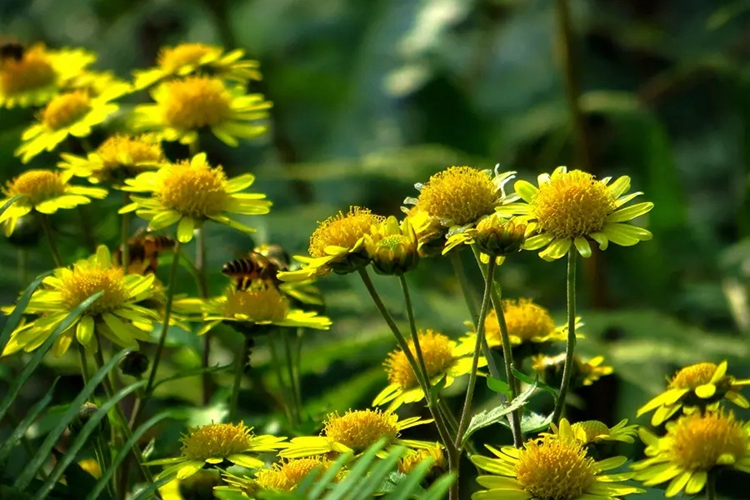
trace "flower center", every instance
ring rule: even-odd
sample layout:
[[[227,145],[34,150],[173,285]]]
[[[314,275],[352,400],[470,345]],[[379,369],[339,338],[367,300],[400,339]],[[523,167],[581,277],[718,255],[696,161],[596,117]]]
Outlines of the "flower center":
[[[450,339],[446,336],[431,330],[418,332],[418,337],[429,378],[433,377],[444,372],[454,362],[453,349]],[[397,350],[389,353],[386,363],[389,382],[398,384],[403,389],[408,389],[418,386],[418,380],[403,351]],[[413,339],[408,342],[411,353],[416,356]]]
[[[394,441],[398,435],[397,416],[390,413],[383,413],[379,410],[364,410],[348,411],[341,417],[337,413],[329,414],[322,433],[330,439],[349,447],[356,452],[361,452],[382,438],[386,438],[390,442]]]
[[[439,219],[449,221],[451,225],[464,225],[475,221],[485,215],[493,213],[497,200],[497,189],[489,175],[471,167],[451,167],[432,176],[422,189],[417,202],[418,208]]]
[[[400,249],[404,247],[410,247],[414,246],[411,240],[407,237],[403,235],[390,235],[384,237],[378,241],[378,246],[390,250],[396,250]]]
[[[372,225],[380,223],[384,218],[375,215],[368,209],[354,206],[350,208],[347,214],[340,212],[336,215],[330,217],[321,223],[311,236],[310,240],[309,253],[312,257],[322,257],[327,256],[325,249],[330,246],[337,246],[352,250],[363,236],[369,233]]]
[[[594,460],[588,457],[582,445],[578,441],[557,439],[546,435],[543,439],[528,441],[521,452],[516,468],[517,479],[523,489],[539,500],[572,500],[581,497],[586,489],[595,482],[596,468]]]
[[[210,127],[218,125],[226,121],[230,116],[232,111],[231,106],[232,97],[221,80],[208,77],[189,77],[182,80],[177,80],[168,83],[168,96],[164,105],[165,120],[169,125],[179,129],[191,130],[203,127]]]
[[[675,374],[669,385],[670,388],[687,389],[693,390],[699,386],[706,384],[710,382],[718,366],[708,362],[697,363],[683,368]]]
[[[164,155],[161,146],[158,142],[153,142],[144,137],[134,138],[118,135],[107,138],[97,149],[97,155],[101,158],[104,169],[113,170],[119,168],[131,168],[140,164],[146,163],[155,164],[164,161]]]
[[[257,472],[255,481],[263,490],[278,491],[292,491],[310,472],[319,467],[317,474],[318,478],[323,475],[334,462],[321,457],[310,457],[290,460],[280,464],[274,464],[273,469],[263,469]],[[333,482],[337,482],[335,478]]]
[[[555,324],[547,309],[536,304],[530,299],[521,298],[517,300],[503,300],[503,309],[509,336],[518,338],[522,341],[529,341],[533,338],[547,336],[555,330]],[[501,336],[496,312],[492,310],[487,316],[485,323],[485,329],[488,341],[496,345],[501,343]]]
[[[72,309],[76,307],[91,296],[99,292],[104,294],[86,309],[86,314],[93,316],[113,311],[122,305],[130,297],[123,283],[123,272],[121,268],[113,268],[85,267],[76,265],[71,273],[62,278],[61,292],[63,301],[67,308]]]
[[[179,45],[173,48],[166,48],[161,51],[157,59],[157,64],[166,71],[173,73],[185,66],[197,64],[205,55],[215,51],[216,49],[202,44],[190,43]]]
[[[191,217],[202,218],[219,214],[223,212],[229,197],[226,191],[226,176],[220,167],[212,168],[207,164],[191,164],[188,160],[165,168],[162,174],[158,194],[163,205]]]
[[[62,177],[59,173],[46,170],[29,170],[8,183],[5,191],[10,197],[21,194],[28,196],[31,204],[35,205],[44,201],[64,194],[66,184]]]
[[[716,466],[719,458],[723,455],[730,455],[737,461],[746,454],[750,439],[747,432],[732,414],[726,415],[719,413],[708,412],[704,415],[697,413],[679,419],[676,424],[669,432],[671,448],[670,453],[675,464],[686,470],[708,470]]]
[[[579,170],[569,172],[551,176],[550,181],[539,186],[539,190],[532,201],[533,213],[537,220],[540,232],[547,232],[558,238],[572,238],[585,236],[601,230],[604,225],[606,217],[615,210],[615,200],[605,184],[595,179],[593,175]]]
[[[399,471],[404,474],[409,474],[420,464],[425,460],[429,458],[433,458],[433,462],[431,468],[437,468],[444,469],[446,464],[446,459],[441,446],[437,444],[433,447],[430,447],[429,450],[423,449],[415,450],[411,453],[408,453],[399,460],[397,467]]]
[[[35,47],[25,52],[23,57],[19,62],[11,58],[6,58],[3,62],[0,74],[0,88],[4,94],[15,94],[40,88],[52,84],[55,80],[55,72],[44,53],[43,47]]]
[[[210,424],[192,430],[181,439],[183,445],[181,449],[182,455],[190,460],[202,461],[209,458],[225,458],[231,455],[243,453],[250,447],[252,440],[251,429],[241,422],[238,424],[229,423],[223,424]]]
[[[283,320],[286,316],[288,311],[288,301],[273,287],[264,287],[260,288],[254,288],[238,291],[233,288],[228,291],[227,296],[227,301],[224,307],[224,316],[251,320],[257,322],[270,322]]]
[[[52,130],[58,130],[70,126],[88,113],[91,108],[91,103],[88,95],[85,91],[79,90],[70,93],[58,95],[51,100],[43,110],[41,114],[41,119],[45,126]]]
[[[586,439],[586,443],[592,442],[598,435],[607,435],[610,431],[608,426],[599,421],[592,420],[590,421],[585,421],[576,423],[571,426],[574,432],[581,428],[585,433]]]

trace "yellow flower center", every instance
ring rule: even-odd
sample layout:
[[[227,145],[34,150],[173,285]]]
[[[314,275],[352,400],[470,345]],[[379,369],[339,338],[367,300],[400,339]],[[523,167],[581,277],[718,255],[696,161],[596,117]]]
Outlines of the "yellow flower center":
[[[166,71],[171,72],[176,72],[183,67],[196,64],[206,55],[214,51],[214,48],[202,44],[192,43],[178,45],[173,48],[163,48],[157,58],[157,64]]]
[[[419,464],[432,457],[433,461],[431,468],[444,468],[446,464],[446,460],[441,447],[438,444],[428,450],[424,449],[415,450],[410,453],[408,453],[399,460],[397,466],[400,473],[407,474],[411,473]]]
[[[275,287],[270,287],[252,288],[238,291],[231,288],[227,294],[227,300],[223,310],[226,317],[251,320],[257,322],[267,322],[280,321],[287,317],[288,309],[288,300],[281,295]]]
[[[168,96],[164,104],[164,116],[167,124],[178,129],[192,130],[204,127],[212,127],[227,121],[232,112],[231,106],[232,97],[221,80],[214,78],[200,76],[202,77],[188,77],[183,80],[178,80],[167,83],[168,87]]]
[[[46,127],[52,130],[58,130],[70,126],[88,113],[91,108],[91,103],[88,95],[84,90],[79,90],[70,93],[58,95],[51,100],[43,110],[41,114],[41,120]]]
[[[464,225],[475,221],[485,215],[493,213],[498,200],[497,189],[489,175],[472,167],[463,166],[461,167],[451,167],[432,176],[422,189],[418,198],[417,207],[432,216],[447,221],[452,225]]]
[[[326,247],[335,246],[352,250],[365,234],[369,233],[372,225],[380,223],[384,218],[375,215],[368,209],[354,206],[350,208],[347,214],[340,212],[336,215],[330,217],[321,223],[311,236],[310,240],[309,253],[312,257],[323,257],[328,255],[325,251]]]
[[[25,52],[23,57],[19,62],[11,58],[6,58],[2,63],[2,67],[0,70],[0,88],[4,94],[11,95],[40,88],[54,83],[56,75],[54,70],[47,58],[42,47],[35,47]]]
[[[716,466],[719,459],[722,455],[728,455],[738,460],[748,454],[748,447],[750,440],[748,433],[732,414],[727,415],[709,412],[704,415],[698,413],[680,418],[669,432],[668,437],[670,445],[669,452],[674,463],[685,470],[708,470]]]
[[[223,212],[230,197],[226,190],[226,176],[220,167],[213,168],[205,163],[194,165],[187,161],[165,167],[161,173],[161,181],[157,191],[163,205],[175,210],[184,215],[200,219],[210,216],[217,215]]]
[[[30,204],[35,205],[44,201],[64,194],[66,183],[60,173],[44,170],[29,170],[8,183],[5,192],[10,197],[21,194],[28,196]]]
[[[319,471],[315,474],[320,477],[329,469],[333,462],[321,457],[313,457],[289,460],[280,464],[274,464],[273,469],[263,469],[257,472],[255,481],[258,486],[264,490],[277,491],[292,491],[311,472],[318,467]],[[337,482],[337,477],[333,482]]]
[[[329,414],[322,433],[333,441],[344,445],[357,452],[363,451],[382,438],[386,438],[388,442],[392,442],[398,437],[398,417],[390,413],[383,413],[379,410],[366,409],[353,411],[349,410],[342,417],[337,413]]]
[[[694,389],[710,382],[717,368],[717,365],[709,362],[704,362],[692,365],[683,368],[675,374],[669,384],[669,388],[676,389]]]
[[[599,421],[592,420],[590,421],[585,421],[576,423],[571,426],[574,432],[581,428],[585,433],[586,439],[586,443],[592,442],[598,435],[608,435],[610,431],[608,426]]]
[[[227,423],[207,425],[193,429],[181,439],[183,444],[181,450],[183,456],[190,460],[202,461],[211,458],[225,458],[232,455],[242,453],[250,448],[252,441],[251,429],[247,427],[241,421],[239,424]]]
[[[414,247],[415,245],[407,236],[401,235],[390,235],[384,237],[377,242],[378,246],[390,250],[398,250],[404,248]]]
[[[557,439],[546,435],[543,439],[528,441],[521,452],[516,468],[517,479],[523,489],[539,500],[573,500],[579,498],[594,483],[597,471],[594,460],[588,457],[581,443],[577,441]]]
[[[433,377],[444,372],[454,362],[453,350],[450,340],[447,336],[430,330],[418,332],[419,342],[429,377]],[[418,386],[418,380],[405,354],[401,349],[390,352],[385,363],[387,369],[389,382],[398,384],[403,389],[408,389]],[[408,341],[409,349],[416,359],[416,353],[413,340]]]
[[[530,299],[521,298],[517,300],[503,300],[503,309],[509,336],[516,337],[522,341],[529,341],[533,338],[547,336],[555,330],[555,324],[547,309],[536,304]],[[488,342],[494,345],[501,345],[501,336],[496,312],[492,309],[485,320],[485,329]]]
[[[150,141],[145,137],[134,138],[118,135],[108,137],[97,149],[97,154],[101,160],[105,169],[112,170],[119,168],[131,168],[140,164],[154,164],[162,162],[165,160],[163,151],[161,145],[157,142]]]
[[[91,296],[101,291],[104,294],[86,309],[86,314],[93,316],[110,312],[120,307],[129,297],[123,282],[123,272],[121,268],[106,268],[74,265],[73,272],[62,277],[61,295],[64,303],[68,309],[73,309]]]
[[[606,217],[615,210],[615,200],[605,184],[595,179],[593,175],[579,170],[574,170],[570,172],[551,176],[550,182],[541,184],[538,192],[532,201],[533,213],[537,220],[539,231],[550,234],[557,238],[572,238],[585,236],[603,229]]]

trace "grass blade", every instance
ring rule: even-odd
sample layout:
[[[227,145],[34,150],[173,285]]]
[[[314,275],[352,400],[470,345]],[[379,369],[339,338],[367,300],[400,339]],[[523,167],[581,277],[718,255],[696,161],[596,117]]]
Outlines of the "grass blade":
[[[0,335],[0,352],[3,351],[10,338],[12,332],[16,329],[20,322],[23,314],[33,293],[40,285],[43,279],[52,273],[54,271],[48,271],[37,277],[24,291],[16,306],[10,315]]]
[[[443,500],[448,492],[448,491],[455,480],[456,479],[452,472],[441,477],[436,481],[431,486],[421,499],[422,500]]]
[[[63,320],[44,343],[35,351],[30,361],[26,365],[19,376],[15,380],[8,390],[7,394],[0,405],[0,421],[4,418],[5,414],[30,376],[41,362],[44,356],[52,346],[55,340],[66,330],[73,324],[87,307],[101,296],[104,292],[99,292],[84,301],[69,314]]]
[[[395,469],[398,461],[407,448],[403,447],[396,447],[388,451],[388,456],[384,459],[378,461],[377,465],[371,468],[365,479],[345,497],[345,500],[358,500],[364,498],[370,498],[378,489],[382,484],[386,476]]]
[[[16,480],[13,487],[20,490],[26,489],[37,472],[50,457],[51,451],[69,424],[75,419],[82,404],[85,403],[97,387],[113,368],[130,350],[124,349],[117,353],[99,370],[94,374],[78,395],[71,403],[70,407],[60,418],[41,445],[38,451],[31,461]]]
[[[1,215],[13,204],[20,199],[27,196],[28,195],[20,194],[14,196],[7,201],[1,208],[0,206],[0,215]]]
[[[336,461],[315,484],[307,496],[310,500],[316,500],[325,490],[345,464],[351,460],[352,456],[352,452],[347,452],[336,460]]]
[[[176,477],[176,473],[162,477],[140,491],[129,500],[151,500],[156,496],[156,498],[161,498],[161,496],[157,494],[157,495],[153,496],[157,489],[163,486],[172,480]]]
[[[0,463],[4,462],[13,449],[24,436],[29,427],[35,422],[38,416],[47,406],[51,402],[53,393],[59,378],[56,378],[45,396],[33,405],[28,411],[23,419],[13,431],[0,448]]]
[[[356,465],[350,471],[344,480],[336,485],[325,498],[325,500],[341,500],[351,491],[355,490],[359,481],[365,476],[376,456],[383,448],[385,444],[385,440],[381,440],[369,448],[365,454],[358,458]]]
[[[433,463],[432,459],[423,460],[404,480],[400,481],[396,489],[386,496],[385,496],[383,500],[407,500],[411,498],[415,490],[420,487],[421,482],[428,472]]]

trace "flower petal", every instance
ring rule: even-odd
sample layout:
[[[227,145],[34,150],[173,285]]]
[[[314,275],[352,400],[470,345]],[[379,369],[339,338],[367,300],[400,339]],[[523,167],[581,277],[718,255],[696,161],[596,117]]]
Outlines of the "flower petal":
[[[626,192],[630,189],[630,176],[622,176],[608,186],[608,188],[612,196],[616,199]]]
[[[538,189],[532,184],[527,181],[523,180],[519,180],[515,182],[514,187],[515,192],[527,203],[532,203],[533,199],[538,192]]]
[[[652,234],[647,230],[632,225],[617,223],[606,223],[602,231],[608,238],[613,243],[623,246],[631,246],[636,244],[640,241],[650,240],[652,238]]]
[[[188,216],[184,216],[180,221],[177,228],[177,235],[179,243],[186,243],[190,242],[193,238],[194,230],[195,226],[195,222],[193,218]]]
[[[574,242],[575,246],[582,257],[589,258],[592,254],[592,250],[590,245],[586,238],[582,237],[575,237]]]
[[[652,202],[644,202],[615,211],[606,218],[606,222],[622,222],[631,220],[647,213],[653,209],[654,205]]]
[[[539,253],[539,255],[542,259],[550,262],[561,258],[567,254],[572,244],[571,239],[567,238],[563,239],[555,239],[546,249]]]

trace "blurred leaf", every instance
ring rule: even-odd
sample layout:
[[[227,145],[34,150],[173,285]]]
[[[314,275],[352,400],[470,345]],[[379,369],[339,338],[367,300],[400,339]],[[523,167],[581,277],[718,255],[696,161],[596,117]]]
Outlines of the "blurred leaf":
[[[497,423],[504,418],[508,414],[517,409],[521,408],[525,405],[536,390],[536,385],[531,385],[509,404],[503,403],[499,406],[488,411],[484,411],[473,416],[470,422],[463,438],[463,444],[465,444],[472,434],[481,429]]]

